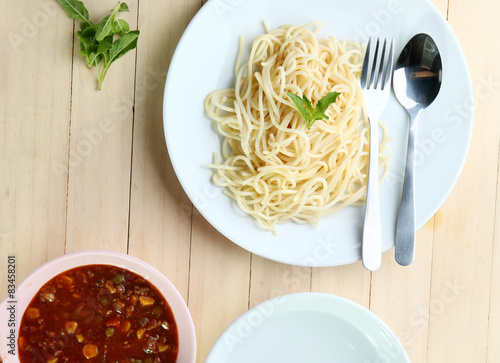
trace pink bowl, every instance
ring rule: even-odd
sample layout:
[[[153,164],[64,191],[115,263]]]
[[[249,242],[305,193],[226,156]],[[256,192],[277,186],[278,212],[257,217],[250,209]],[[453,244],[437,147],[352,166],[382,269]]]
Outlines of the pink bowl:
[[[64,255],[49,261],[35,270],[17,285],[15,296],[15,304],[10,303],[9,297],[0,303],[0,358],[5,362],[19,362],[17,354],[17,334],[20,322],[25,310],[32,299],[42,286],[53,277],[67,270],[81,266],[95,264],[105,264],[127,269],[143,277],[152,283],[163,295],[168,302],[173,312],[178,329],[179,341],[179,347],[177,363],[194,363],[196,358],[196,340],[194,326],[190,313],[182,297],[172,283],[156,269],[148,264],[134,257],[117,252],[98,250],[91,250]],[[15,315],[15,355],[9,354],[10,332],[9,322]],[[15,305],[15,314],[11,315],[7,307]]]

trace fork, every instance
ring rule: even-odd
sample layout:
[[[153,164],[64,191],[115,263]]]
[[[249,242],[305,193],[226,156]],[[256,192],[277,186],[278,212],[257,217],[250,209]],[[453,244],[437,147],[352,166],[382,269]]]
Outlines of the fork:
[[[368,183],[365,210],[362,243],[362,263],[367,270],[374,271],[381,266],[381,228],[378,185],[379,181],[378,173],[379,169],[378,164],[379,153],[378,120],[387,103],[391,89],[390,85],[393,71],[394,49],[394,38],[390,42],[390,50],[387,39],[383,39],[383,46],[381,39],[370,37],[366,50],[360,82],[365,101],[365,111],[369,121],[370,137]]]

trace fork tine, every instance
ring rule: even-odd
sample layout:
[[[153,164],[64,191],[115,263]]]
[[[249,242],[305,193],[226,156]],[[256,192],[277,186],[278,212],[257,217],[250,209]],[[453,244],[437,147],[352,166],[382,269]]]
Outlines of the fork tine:
[[[369,90],[373,85],[375,88],[376,84],[375,81],[374,83],[375,77],[375,72],[377,65],[378,61],[379,45],[380,41],[378,37],[376,43],[375,47],[375,51],[372,65],[371,70],[371,74],[367,89],[368,88]]]
[[[390,83],[392,76],[393,71],[394,55],[394,38],[392,38],[391,43],[391,45],[388,58],[387,67],[384,82],[382,86],[382,91],[388,85],[390,85]]]
[[[370,37],[367,45],[364,59],[363,64],[361,77],[360,81],[362,89],[365,89],[367,84],[368,79],[368,70],[369,66],[370,52],[372,37]]]
[[[381,55],[378,61],[379,62],[378,67],[378,71],[376,75],[376,79],[374,81],[374,88],[376,88],[383,89],[384,71],[384,66],[386,70],[385,57],[386,52],[387,40],[388,39],[384,38]]]

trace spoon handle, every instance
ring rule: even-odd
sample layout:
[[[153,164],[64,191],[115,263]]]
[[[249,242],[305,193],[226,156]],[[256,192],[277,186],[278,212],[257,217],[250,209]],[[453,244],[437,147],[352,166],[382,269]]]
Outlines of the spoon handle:
[[[370,118],[370,149],[369,158],[368,181],[363,231],[362,244],[362,261],[363,265],[367,270],[374,271],[380,267],[381,263],[381,229],[379,199],[379,192],[378,187],[379,183],[378,170],[379,172],[378,162],[379,154],[378,131],[378,122],[373,122]]]
[[[398,263],[403,266],[407,266],[413,263],[415,251],[416,229],[415,202],[415,171],[416,151],[417,115],[410,115],[410,125],[408,141],[406,161],[404,181],[401,203],[398,215],[396,230],[395,258]]]

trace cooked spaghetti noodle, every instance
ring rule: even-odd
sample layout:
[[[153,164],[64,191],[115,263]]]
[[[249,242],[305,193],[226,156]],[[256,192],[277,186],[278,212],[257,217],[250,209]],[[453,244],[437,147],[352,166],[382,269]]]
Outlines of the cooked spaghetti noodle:
[[[338,40],[333,37],[316,39],[321,23],[315,22],[300,26],[283,26],[274,30],[268,30],[253,41],[248,61],[240,66],[243,47],[243,40],[235,67],[236,79],[234,88],[215,91],[208,95],[205,102],[205,108],[222,136],[221,159],[215,154],[213,164],[208,165],[214,170],[213,182],[225,188],[225,193],[235,199],[241,209],[256,219],[263,228],[276,232],[276,224],[291,221],[316,224],[321,216],[331,214],[346,206],[363,204],[366,192],[369,145],[368,121],[363,117],[363,99],[359,81],[363,58],[363,49],[359,43]],[[325,111],[329,119],[317,121],[309,129],[286,92],[308,97],[314,105],[329,92],[340,92],[339,98]],[[385,138],[381,144],[381,166],[386,164],[389,154]]]

